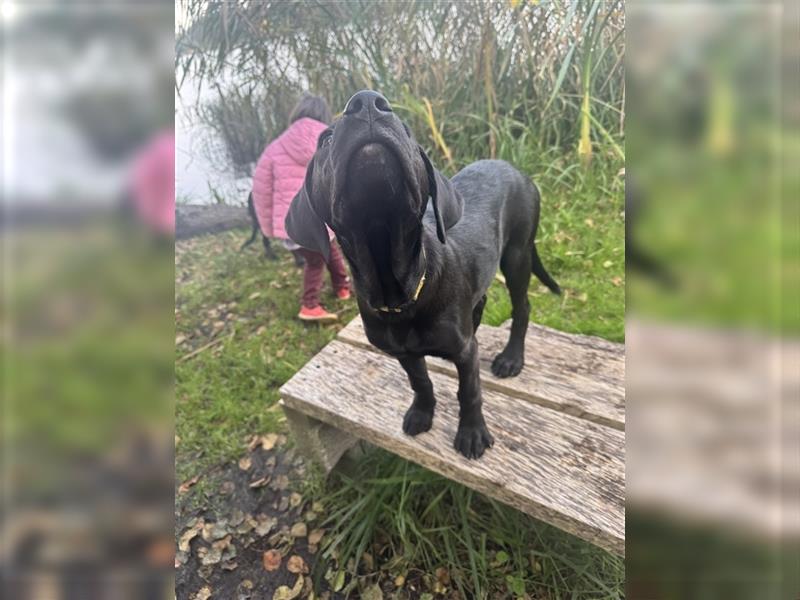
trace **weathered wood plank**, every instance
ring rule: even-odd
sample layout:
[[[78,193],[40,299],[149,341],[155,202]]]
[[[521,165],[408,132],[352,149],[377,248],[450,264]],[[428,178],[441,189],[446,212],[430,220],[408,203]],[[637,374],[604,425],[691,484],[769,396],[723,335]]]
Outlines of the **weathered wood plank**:
[[[492,375],[490,368],[493,357],[504,348],[509,334],[508,323],[501,327],[480,326],[477,332],[480,354],[482,384],[484,389],[490,389],[594,422],[623,430],[625,425],[625,365],[624,346],[595,337],[568,334],[530,323],[526,343],[526,365],[517,377],[502,379]],[[366,337],[360,317],[356,317],[338,334],[341,340],[377,352]],[[457,377],[455,365],[445,360],[429,357],[426,361],[430,370]]]
[[[484,388],[485,419],[497,442],[480,460],[470,461],[455,452],[452,445],[457,426],[456,379],[434,371],[431,376],[438,399],[436,416],[432,430],[413,438],[402,434],[402,417],[412,397],[405,375],[397,362],[379,353],[335,340],[325,348],[280,389],[286,406],[382,447],[620,555],[624,554],[624,432]]]
[[[353,446],[358,443],[358,439],[341,430],[287,407],[281,399],[288,423],[300,450],[307,458],[322,468],[327,473],[333,469],[343,455]]]

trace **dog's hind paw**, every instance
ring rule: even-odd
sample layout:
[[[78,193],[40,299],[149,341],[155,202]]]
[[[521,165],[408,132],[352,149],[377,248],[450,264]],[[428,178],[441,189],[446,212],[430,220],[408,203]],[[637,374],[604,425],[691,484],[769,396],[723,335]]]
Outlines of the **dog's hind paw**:
[[[518,375],[521,371],[524,364],[524,358],[520,355],[507,355],[504,353],[500,353],[495,358],[491,366],[491,371],[496,377],[505,378]]]
[[[406,413],[403,422],[403,432],[408,435],[415,436],[431,429],[433,418],[433,412],[422,410],[412,405]]]
[[[494,443],[494,438],[483,423],[477,426],[470,426],[460,425],[455,438],[454,446],[457,451],[468,459],[478,459],[483,455],[486,449],[492,447]]]

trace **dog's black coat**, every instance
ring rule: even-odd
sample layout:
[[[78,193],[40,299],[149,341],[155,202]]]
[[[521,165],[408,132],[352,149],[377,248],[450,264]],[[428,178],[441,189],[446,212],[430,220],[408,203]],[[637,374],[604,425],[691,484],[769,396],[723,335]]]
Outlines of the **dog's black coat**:
[[[491,371],[502,378],[521,372],[529,312],[528,285],[532,271],[555,293],[561,292],[540,262],[534,242],[539,218],[539,193],[533,184],[510,164],[497,160],[482,160],[467,166],[449,181],[438,172],[381,95],[364,90],[351,97],[340,120],[321,135],[317,151],[308,168],[304,187],[294,200],[286,220],[286,231],[298,244],[326,254],[330,251],[326,223],[335,232],[353,274],[357,301],[368,339],[377,347],[400,360],[416,396],[405,416],[403,430],[412,436],[430,429],[436,401],[424,358],[427,354],[453,360],[458,370],[460,419],[454,447],[468,458],[478,458],[494,442],[482,416],[477,343],[474,334],[480,322],[487,291],[499,266],[504,274],[513,304],[511,334],[505,349],[495,357]]]
[[[240,247],[240,251],[251,245],[260,233],[266,257],[271,260],[277,260],[278,258],[271,246],[271,243],[269,239],[261,233],[259,224],[255,210],[252,192],[250,192],[248,196],[247,207],[248,214],[251,220],[252,229],[250,238]]]

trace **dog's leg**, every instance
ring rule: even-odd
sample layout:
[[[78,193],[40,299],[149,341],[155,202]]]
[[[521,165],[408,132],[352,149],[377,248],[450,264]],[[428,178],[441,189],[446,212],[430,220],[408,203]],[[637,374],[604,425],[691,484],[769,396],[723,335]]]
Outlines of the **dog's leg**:
[[[492,446],[494,441],[486,426],[482,413],[482,402],[479,369],[478,343],[473,335],[464,353],[455,361],[459,378],[459,385],[457,395],[459,403],[459,423],[454,445],[456,450],[468,458],[478,458],[483,455],[485,449]]]
[[[262,244],[264,248],[265,253],[265,257],[270,260],[277,260],[278,258],[273,249],[271,245],[271,242],[269,238],[263,235],[262,236]]]
[[[487,301],[487,296],[484,294],[478,303],[473,309],[473,333],[476,331],[481,322],[482,315]]]
[[[505,277],[512,304],[512,321],[510,337],[504,350],[495,357],[491,367],[492,373],[498,377],[506,377],[518,375],[524,364],[524,346],[528,325],[530,309],[527,293],[531,275],[531,253],[527,246],[520,248],[508,249],[501,259],[501,269]]]
[[[433,391],[433,386],[428,374],[425,358],[421,357],[407,357],[399,359],[401,365],[406,372],[415,395],[413,403],[406,413],[403,422],[403,433],[413,436],[429,430],[432,426],[435,404],[435,399]]]

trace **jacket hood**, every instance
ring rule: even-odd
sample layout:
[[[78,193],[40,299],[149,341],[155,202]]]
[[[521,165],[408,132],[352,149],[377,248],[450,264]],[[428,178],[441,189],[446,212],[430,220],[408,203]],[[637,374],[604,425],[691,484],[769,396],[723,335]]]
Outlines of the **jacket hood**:
[[[277,141],[281,148],[292,160],[298,164],[305,165],[309,163],[315,152],[319,135],[328,127],[323,123],[313,119],[304,117],[292,123],[286,131],[279,137]]]

